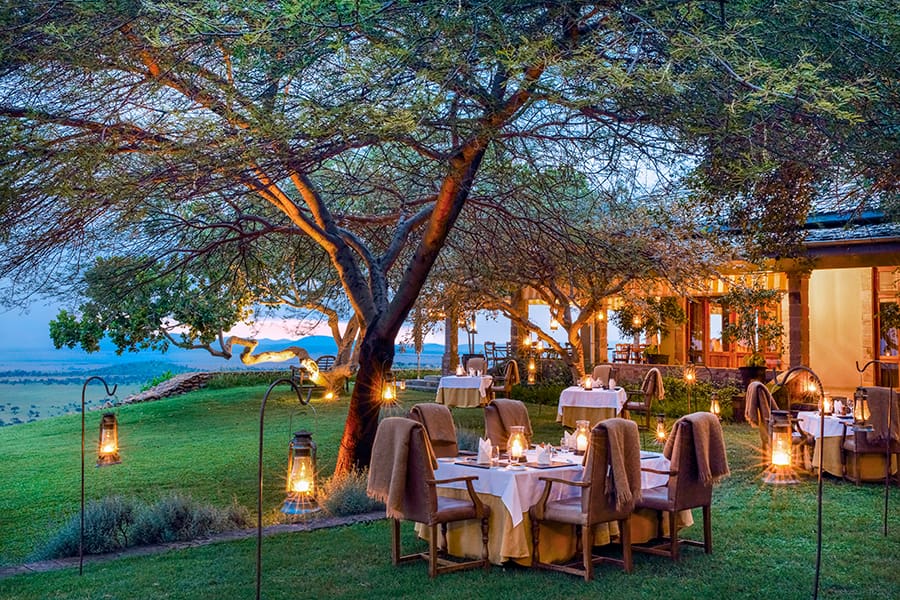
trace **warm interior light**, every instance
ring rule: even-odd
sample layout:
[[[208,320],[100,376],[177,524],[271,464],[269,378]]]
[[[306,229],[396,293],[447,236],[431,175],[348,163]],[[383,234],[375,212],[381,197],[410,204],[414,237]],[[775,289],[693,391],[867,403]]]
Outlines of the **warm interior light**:
[[[693,365],[687,365],[684,370],[684,381],[689,385],[693,384],[696,379],[696,371]]]
[[[331,391],[329,391],[325,393],[325,399],[328,400],[332,400],[334,397],[334,393]]]
[[[553,316],[550,320],[549,327],[552,330],[558,330],[559,326],[559,321],[554,317]]]
[[[529,360],[528,366],[528,370],[531,371],[535,371],[536,369],[536,364],[534,359],[533,358]]]
[[[665,418],[663,414],[658,414],[656,417],[656,425],[655,434],[656,442],[661,445],[665,443],[668,435],[665,424]]]
[[[605,314],[602,310],[597,313],[596,320],[601,322],[605,320]]]

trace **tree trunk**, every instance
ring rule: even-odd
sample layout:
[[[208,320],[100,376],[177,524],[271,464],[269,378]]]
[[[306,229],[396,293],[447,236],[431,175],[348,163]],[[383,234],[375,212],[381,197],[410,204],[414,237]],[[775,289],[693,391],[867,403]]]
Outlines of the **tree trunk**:
[[[368,467],[371,461],[371,453],[381,408],[382,374],[391,368],[394,356],[394,335],[375,334],[376,328],[369,328],[360,345],[359,366],[356,382],[351,398],[344,430],[340,444],[335,471],[336,476],[345,474],[352,470]]]

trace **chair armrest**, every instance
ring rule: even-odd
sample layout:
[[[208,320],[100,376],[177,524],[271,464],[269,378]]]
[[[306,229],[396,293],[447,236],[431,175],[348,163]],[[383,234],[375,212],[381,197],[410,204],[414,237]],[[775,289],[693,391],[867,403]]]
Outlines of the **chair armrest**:
[[[428,480],[426,483],[430,485],[437,485],[456,482],[465,481],[470,481],[477,480],[479,476],[473,475],[467,476],[459,476],[457,477],[439,480]]]
[[[653,469],[648,467],[641,467],[641,471],[651,473],[665,475],[673,476],[677,476],[678,472],[679,471]]]
[[[552,477],[545,477],[543,476],[538,478],[540,481],[544,481],[550,483],[559,483],[572,486],[584,488],[591,486],[591,482],[580,481],[576,480],[569,480],[560,478]]]
[[[545,486],[540,498],[533,508],[535,508],[540,519],[542,518],[546,508],[546,504],[548,500],[553,483],[558,483],[586,489],[591,486],[591,482],[577,481],[568,480],[554,477],[543,477],[543,476],[538,479],[545,482]]]

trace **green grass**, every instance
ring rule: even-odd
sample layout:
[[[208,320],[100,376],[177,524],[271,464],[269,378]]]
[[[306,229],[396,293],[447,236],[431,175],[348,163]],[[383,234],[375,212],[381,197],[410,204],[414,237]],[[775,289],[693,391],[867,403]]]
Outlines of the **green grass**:
[[[811,596],[815,555],[816,483],[810,478],[793,487],[763,485],[757,433],[745,425],[725,425],[732,475],[715,490],[713,512],[714,553],[708,556],[694,548],[685,548],[681,563],[638,554],[633,575],[603,565],[590,585],[574,577],[513,567],[492,567],[490,573],[465,572],[442,575],[434,584],[428,580],[424,562],[394,567],[390,563],[389,526],[382,522],[265,538],[263,590],[264,597],[331,598],[558,598],[562,597],[671,598],[794,598]],[[252,509],[255,505],[258,410],[264,387],[202,392],[120,409],[123,464],[97,470],[90,455],[87,470],[88,498],[123,492],[149,501],[176,489],[224,508],[234,500]],[[86,565],[83,578],[73,569],[0,579],[0,598],[253,598],[255,575],[255,541],[247,540]],[[0,429],[4,460],[0,462],[0,545],[4,564],[19,563],[64,519],[78,513],[79,419],[70,416]],[[857,486],[828,478],[825,482],[825,527],[820,598],[854,599],[895,597],[900,581],[896,566],[900,557],[900,490],[892,490],[888,538],[881,537],[883,486]],[[331,475],[347,401],[317,405],[318,416],[295,414],[292,427],[287,424],[297,402],[284,393],[273,394],[266,416],[266,483],[264,502],[268,520],[276,520],[283,495],[281,487],[291,429],[310,427],[319,446],[319,462],[325,476]],[[536,440],[557,441],[562,433],[553,407],[530,406]],[[478,431],[483,428],[481,410],[455,409],[457,425]],[[403,397],[404,409],[431,396],[407,391]],[[88,448],[92,446],[100,414],[89,413]],[[404,545],[424,548],[406,524]],[[697,524],[685,533],[699,536]]]

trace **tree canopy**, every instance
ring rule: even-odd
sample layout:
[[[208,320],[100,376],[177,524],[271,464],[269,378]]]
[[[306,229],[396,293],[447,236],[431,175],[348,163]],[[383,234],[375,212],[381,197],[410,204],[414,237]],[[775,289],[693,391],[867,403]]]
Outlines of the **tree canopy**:
[[[887,2],[729,1],[723,23],[715,2],[466,1],[402,0],[272,2],[247,0],[208,3],[135,1],[113,2],[22,2],[0,14],[0,239],[0,271],[16,290],[69,291],[98,257],[146,257],[169,268],[208,259],[225,246],[233,259],[220,262],[238,280],[245,249],[264,238],[275,248],[313,244],[327,260],[362,330],[358,377],[337,465],[338,472],[368,461],[379,409],[376,392],[393,359],[393,342],[465,206],[474,200],[488,216],[504,209],[505,175],[511,166],[540,173],[558,165],[574,164],[598,187],[612,174],[683,181],[697,192],[694,200],[721,207],[723,217],[739,216],[762,200],[766,211],[789,205],[817,184],[844,179],[890,190],[884,164],[896,164],[896,15]]]

